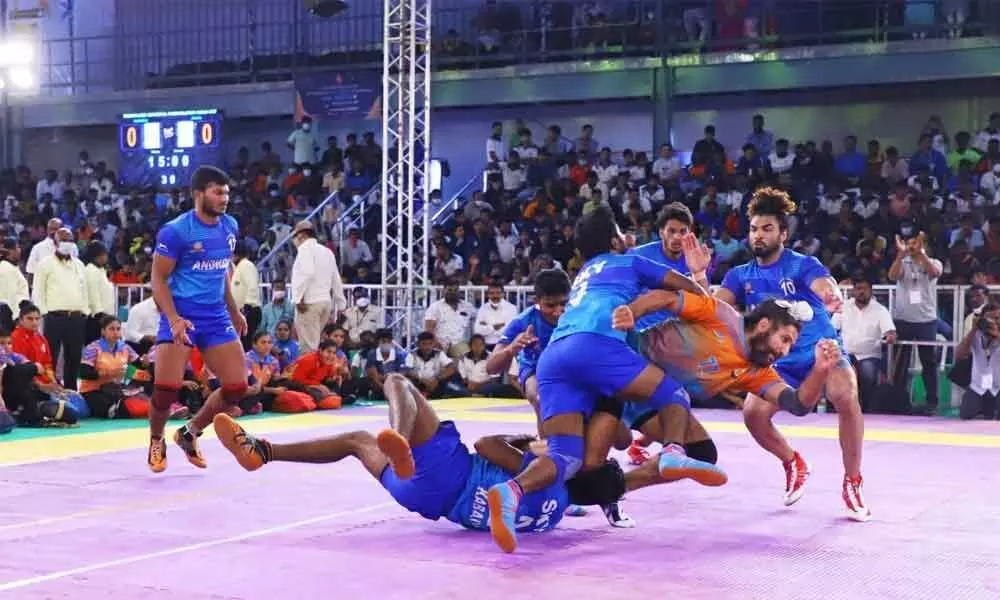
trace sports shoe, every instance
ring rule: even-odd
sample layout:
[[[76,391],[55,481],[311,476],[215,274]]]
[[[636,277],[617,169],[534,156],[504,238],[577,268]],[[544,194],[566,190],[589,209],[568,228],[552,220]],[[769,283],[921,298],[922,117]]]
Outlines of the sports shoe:
[[[185,405],[178,402],[173,402],[170,407],[168,419],[173,420],[180,420],[190,418],[190,409]]]
[[[567,506],[564,512],[564,515],[570,517],[579,517],[586,516],[588,512],[586,508],[583,506],[572,504]]]
[[[393,429],[384,429],[378,435],[376,439],[379,450],[388,458],[392,469],[398,478],[405,480],[412,478],[415,473],[415,464],[411,448],[407,439]]]
[[[230,451],[242,467],[248,471],[255,471],[268,462],[271,454],[269,442],[265,440],[249,435],[232,417],[224,413],[218,413],[213,420],[213,427],[218,438],[225,448]]]
[[[490,531],[494,541],[505,553],[513,553],[517,547],[516,516],[521,496],[515,491],[516,482],[504,482],[491,487],[487,495]]]
[[[684,453],[683,449],[675,444],[669,444],[661,453],[659,459],[659,471],[661,476],[668,481],[673,481],[683,479],[691,479],[703,485],[714,487],[724,485],[728,480],[727,474],[715,465],[689,457]]]
[[[200,451],[198,444],[198,437],[191,433],[187,424],[175,431],[173,438],[174,442],[183,450],[188,461],[193,465],[202,469],[207,468],[207,463]]]
[[[153,473],[161,473],[167,468],[166,451],[166,445],[165,441],[162,437],[154,438],[151,437],[147,458],[148,466]]]
[[[622,510],[619,503],[615,502],[601,507],[610,525],[617,528],[636,528],[636,522]]]
[[[843,483],[843,489],[842,496],[846,506],[847,515],[849,519],[859,522],[868,522],[871,518],[871,510],[865,502],[862,491],[863,484],[863,480],[861,476],[849,477],[845,475]]]
[[[627,454],[632,465],[636,466],[640,466],[646,462],[650,457],[649,452],[635,441],[634,440],[627,450]]]
[[[811,473],[811,467],[799,453],[795,452],[791,461],[783,463],[786,475],[786,486],[783,501],[785,506],[791,506],[800,499],[804,492],[805,485]]]

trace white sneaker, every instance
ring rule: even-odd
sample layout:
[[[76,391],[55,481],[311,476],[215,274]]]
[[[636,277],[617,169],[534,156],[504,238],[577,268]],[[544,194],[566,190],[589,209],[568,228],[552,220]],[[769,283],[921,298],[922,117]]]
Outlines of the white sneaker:
[[[617,528],[635,528],[637,524],[630,516],[623,512],[618,502],[606,505],[602,505],[602,509],[610,525]]]

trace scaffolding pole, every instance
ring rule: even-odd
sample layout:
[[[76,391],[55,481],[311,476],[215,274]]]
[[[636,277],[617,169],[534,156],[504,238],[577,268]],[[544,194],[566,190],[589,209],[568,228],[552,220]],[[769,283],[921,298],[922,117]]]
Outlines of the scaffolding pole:
[[[430,99],[431,0],[384,0],[383,84],[382,105],[382,150],[381,210],[382,218],[381,269],[383,286],[398,285],[390,295],[388,287],[383,287],[382,294],[388,325],[395,329],[402,343],[407,344],[422,327],[422,317],[428,284],[429,211],[423,209],[429,196]]]

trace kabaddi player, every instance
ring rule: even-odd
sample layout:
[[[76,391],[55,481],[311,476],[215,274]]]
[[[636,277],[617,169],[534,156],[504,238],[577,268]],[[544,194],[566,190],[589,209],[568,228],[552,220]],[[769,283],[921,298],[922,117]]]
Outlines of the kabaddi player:
[[[756,190],[748,206],[750,221],[749,243],[755,257],[752,262],[734,268],[727,273],[716,295],[725,302],[752,308],[770,298],[809,303],[815,315],[803,324],[802,333],[788,355],[775,364],[777,371],[791,387],[799,387],[814,365],[814,347],[820,339],[839,339],[829,314],[840,311],[843,300],[839,286],[818,259],[783,248],[788,238],[788,217],[795,212],[796,206],[785,192],[767,187]],[[823,394],[836,410],[839,422],[839,435],[845,472],[841,495],[850,519],[867,522],[872,514],[862,495],[861,459],[864,433],[864,425],[855,373],[846,355],[842,353],[840,361],[825,380]],[[785,505],[792,505],[802,496],[811,467],[802,456],[792,448],[772,422],[772,418],[781,408],[801,417],[811,412],[819,400],[780,405],[751,393],[742,408],[746,425],[758,444],[782,461],[786,472]]]
[[[585,464],[585,426],[599,398],[606,397],[649,402],[657,411],[663,430],[664,451],[660,454],[659,469],[665,479],[691,478],[705,485],[723,485],[726,475],[714,465],[686,456],[683,446],[690,406],[678,383],[627,345],[625,332],[612,328],[611,313],[615,308],[635,300],[644,288],[681,289],[704,294],[703,287],[668,268],[633,254],[615,254],[612,249],[621,243],[621,234],[609,208],[600,207],[581,218],[577,225],[576,245],[586,262],[574,281],[565,312],[540,358],[537,371],[539,401],[542,414],[542,433],[548,444],[548,454],[536,458],[515,478],[492,487],[489,493],[490,529],[496,543],[507,553],[516,550],[516,516],[522,496],[570,478],[582,467],[591,468],[599,465]]]
[[[538,430],[541,435],[541,414],[538,402],[537,378],[535,372],[539,356],[548,344],[552,333],[565,309],[571,286],[568,276],[562,270],[550,269],[539,272],[534,287],[535,304],[526,309],[507,325],[501,337],[487,361],[486,371],[493,375],[505,373],[516,359],[518,371],[517,377],[520,389],[534,410],[538,424]],[[635,521],[621,510],[618,503],[600,507],[613,527],[630,528],[635,527]],[[569,506],[569,516],[582,516],[587,513],[582,506]],[[625,429],[624,434],[627,438],[625,448],[631,440],[631,433]]]
[[[535,457],[530,451],[517,449],[509,438],[491,435],[475,443],[476,454],[469,453],[453,421],[440,421],[433,408],[412,383],[399,373],[386,376],[384,389],[389,408],[390,427],[375,436],[365,431],[358,431],[302,442],[279,444],[249,435],[226,413],[215,415],[214,428],[220,440],[246,470],[253,471],[270,462],[332,463],[353,455],[401,506],[430,520],[446,519],[469,529],[484,531],[488,530],[487,492],[491,487],[508,479]],[[551,530],[560,522],[567,504],[572,500],[581,504],[608,503],[620,498],[625,489],[625,477],[617,463],[609,461],[580,478],[547,486],[524,496],[517,510],[516,529],[520,532],[542,532]],[[633,489],[650,484],[636,476]]]
[[[194,173],[191,184],[195,207],[166,224],[158,233],[151,275],[152,295],[161,315],[155,371],[155,381],[150,410],[150,444],[147,463],[154,473],[162,472],[167,466],[164,430],[171,406],[177,402],[192,345],[198,347],[209,370],[218,377],[222,387],[210,396],[192,420],[175,432],[173,439],[181,447],[190,463],[204,469],[207,464],[199,449],[197,440],[214,415],[238,404],[247,393],[247,372],[240,338],[247,330],[246,321],[234,300],[230,285],[231,260],[239,232],[237,221],[225,213],[229,200],[229,176],[214,167],[202,166]]]

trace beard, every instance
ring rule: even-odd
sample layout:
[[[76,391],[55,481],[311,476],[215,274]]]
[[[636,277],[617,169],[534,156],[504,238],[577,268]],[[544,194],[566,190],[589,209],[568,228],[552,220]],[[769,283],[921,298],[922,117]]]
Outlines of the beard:
[[[748,360],[754,365],[760,367],[767,367],[773,364],[778,358],[771,349],[767,342],[770,333],[764,333],[751,337],[749,344],[750,350]]]
[[[780,250],[782,246],[780,242],[771,245],[763,244],[755,244],[750,248],[755,257],[765,259],[774,257]]]

